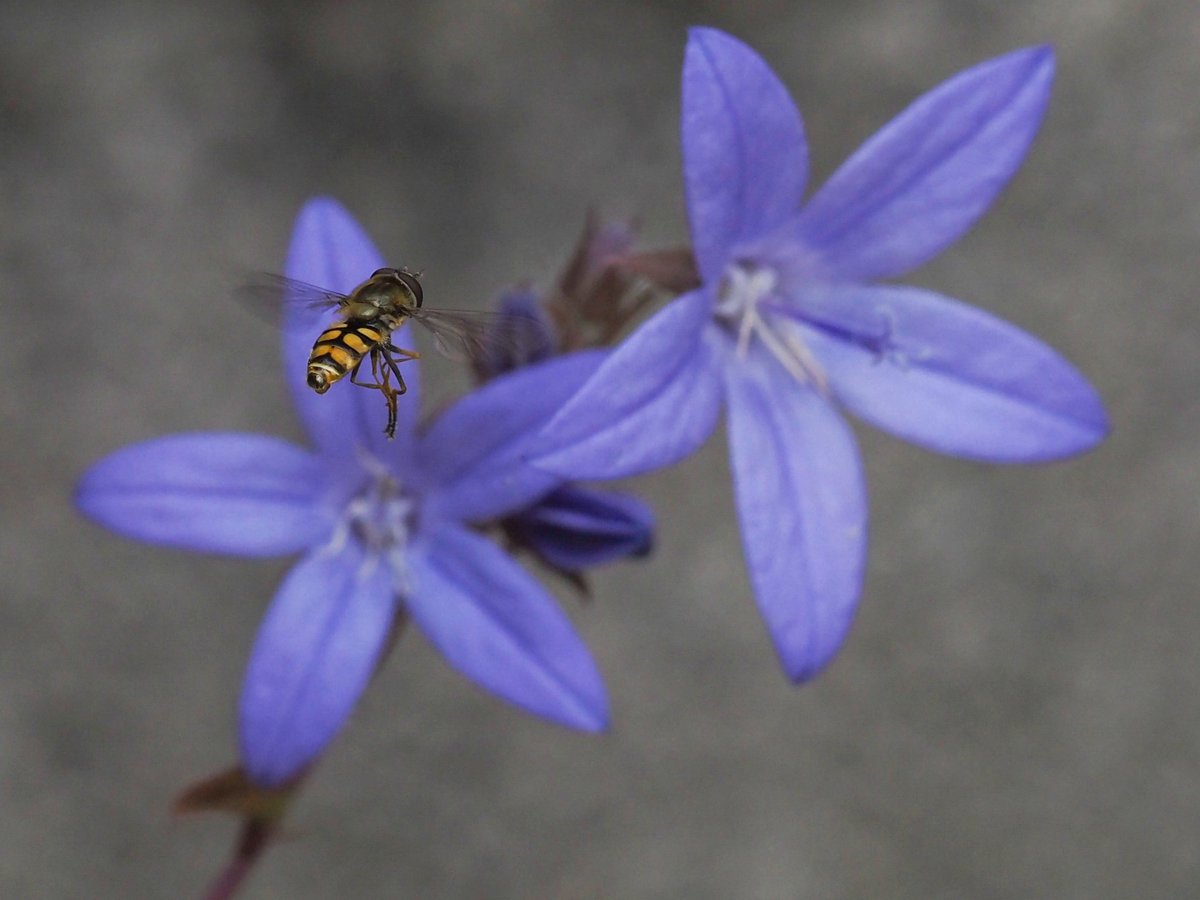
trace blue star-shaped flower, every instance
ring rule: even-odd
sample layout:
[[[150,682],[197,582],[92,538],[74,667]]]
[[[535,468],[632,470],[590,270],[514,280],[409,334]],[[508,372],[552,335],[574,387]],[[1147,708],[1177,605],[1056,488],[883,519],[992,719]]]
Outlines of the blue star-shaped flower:
[[[394,442],[382,434],[382,407],[376,394],[347,384],[319,397],[305,385],[305,360],[328,317],[289,309],[283,344],[287,378],[315,452],[260,434],[214,433],[172,436],[125,448],[99,462],[83,477],[76,497],[80,510],[100,523],[134,538],[193,550],[249,556],[304,553],[271,604],[252,651],[238,712],[242,765],[256,785],[282,785],[315,759],[343,724],[374,671],[393,630],[407,615],[455,668],[500,696],[532,712],[571,727],[597,731],[607,726],[607,702],[601,678],[583,642],[543,588],[497,547],[468,526],[535,509],[547,494],[559,510],[562,479],[522,464],[522,444],[595,370],[603,355],[595,352],[557,358],[499,377],[451,407],[422,434],[414,429],[419,389],[415,363],[404,364],[407,386]],[[323,198],[307,204],[296,225],[285,273],[292,278],[347,292],[385,262],[361,229],[337,203]],[[569,553],[571,523],[561,524],[546,543]],[[588,509],[583,507],[584,541],[579,552],[596,559]],[[613,530],[605,518],[597,526],[604,535]],[[407,347],[402,331],[393,340]]]
[[[756,598],[787,674],[796,681],[811,677],[830,661],[847,633],[860,592],[865,562],[866,496],[856,444],[839,406],[900,437],[943,453],[996,462],[1037,462],[1076,454],[1099,442],[1109,427],[1097,393],[1075,369],[1047,346],[1003,321],[928,290],[872,283],[914,269],[953,242],[986,210],[1023,158],[1044,113],[1052,78],[1054,57],[1048,47],[1021,50],[968,69],[925,95],[861,147],[803,207],[808,157],[801,119],[785,89],[760,56],[719,30],[694,29],[689,37],[683,75],[682,144],[693,250],[703,286],[670,303],[619,347],[545,428],[534,462],[543,468],[580,479],[621,477],[673,463],[696,449],[712,433],[722,404],[727,407],[730,450],[744,549]]]

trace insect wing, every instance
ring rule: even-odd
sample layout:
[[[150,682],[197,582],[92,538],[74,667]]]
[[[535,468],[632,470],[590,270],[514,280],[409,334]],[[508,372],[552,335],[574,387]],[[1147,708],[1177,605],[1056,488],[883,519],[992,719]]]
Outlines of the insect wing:
[[[409,311],[408,316],[433,334],[438,352],[455,361],[483,360],[495,356],[511,356],[519,352],[527,341],[531,330],[544,330],[545,326],[534,317],[513,313],[495,313],[489,312],[419,308]]]
[[[349,299],[346,295],[325,288],[272,273],[256,273],[236,289],[235,296],[249,308],[276,321],[282,318],[285,312],[317,312],[331,310],[344,306]]]

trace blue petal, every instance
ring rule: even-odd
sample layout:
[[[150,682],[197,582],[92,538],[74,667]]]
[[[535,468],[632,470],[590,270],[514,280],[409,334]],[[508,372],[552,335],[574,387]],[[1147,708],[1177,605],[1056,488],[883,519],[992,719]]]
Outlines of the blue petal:
[[[505,521],[507,533],[520,543],[531,548],[544,560],[557,568],[570,572],[577,572],[627,556],[639,556],[650,552],[653,538],[654,516],[650,507],[635,496],[568,485],[557,489],[533,506]]]
[[[406,362],[399,367],[409,390],[399,401],[396,440],[389,442],[383,433],[387,420],[387,407],[381,392],[351,385],[348,376],[323,395],[318,395],[305,384],[307,361],[317,337],[337,316],[331,312],[313,311],[295,303],[286,307],[283,353],[286,377],[297,409],[313,442],[327,454],[335,456],[352,456],[359,445],[378,457],[404,466],[420,405],[418,363]],[[295,223],[284,272],[287,277],[348,294],[386,262],[363,229],[337,201],[321,196],[306,202]],[[408,327],[397,331],[392,339],[396,345],[411,350],[414,346]],[[363,367],[369,377],[369,363]]]
[[[793,233],[820,258],[824,276],[839,280],[871,280],[896,276],[932,258],[964,233],[988,207],[1019,166],[1041,122],[1048,100],[1054,69],[1053,50],[1045,47],[1021,50],[968,69],[925,95],[863,145],[831,178],[802,211]]]
[[[242,764],[253,783],[266,787],[276,786],[294,777],[321,753],[342,727],[373,674],[392,627],[396,609],[388,568],[368,562],[356,545],[350,544],[335,556],[322,550],[309,555],[292,570],[276,595],[258,633],[247,671],[238,710]]]
[[[407,606],[414,621],[454,668],[501,697],[533,713],[564,725],[588,731],[603,730],[608,722],[608,705],[601,677],[586,648],[567,619],[542,587],[491,542],[459,527],[446,524],[413,543],[409,557],[410,589]]]
[[[862,587],[866,550],[866,494],[854,436],[832,407],[812,389],[798,384],[774,360],[754,352],[744,365],[729,367],[727,380],[731,461],[744,550],[757,603],[787,675],[798,682],[812,677],[832,659],[848,632]]]
[[[489,383],[463,398],[438,418],[418,443],[416,468],[430,492],[425,509],[426,517],[441,516],[462,521],[482,521],[501,517],[536,500],[561,482],[561,477],[530,466],[524,460],[529,440],[596,371],[607,354],[601,351],[587,351],[560,357],[522,368]]]
[[[598,480],[622,477],[669,465],[689,455],[705,441],[716,425],[721,399],[719,370],[704,332],[709,320],[709,300],[704,292],[695,292],[674,300],[644,324],[617,348],[545,428],[530,453],[533,464],[569,479]]]
[[[206,433],[165,437],[123,448],[95,464],[81,479],[75,499],[82,514],[127,537],[184,549],[245,556],[267,556],[294,553],[320,541],[329,534],[333,524],[332,513],[320,502],[328,481],[319,458],[291,444],[264,435]]]
[[[1070,456],[1095,446],[1107,433],[1110,425],[1098,394],[1081,374],[1050,347],[1016,327],[975,308],[928,291],[903,287],[837,287],[811,290],[800,306],[838,311],[836,328],[806,328],[804,338],[824,367],[835,396],[856,415],[893,434],[939,452],[992,462],[1035,462]]]
[[[720,31],[706,28],[692,28],[687,47],[683,74],[682,133],[684,168],[694,252],[703,278],[710,283],[718,279],[735,242],[775,227],[799,208],[807,176],[807,150],[801,118],[786,89],[764,61],[745,44]]]

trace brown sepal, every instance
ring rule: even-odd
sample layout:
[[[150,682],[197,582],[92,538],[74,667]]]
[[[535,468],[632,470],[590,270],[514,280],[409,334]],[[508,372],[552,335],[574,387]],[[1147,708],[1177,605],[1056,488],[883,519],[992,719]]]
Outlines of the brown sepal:
[[[622,270],[644,278],[662,290],[675,294],[681,294],[698,288],[702,284],[690,247],[630,253],[612,260],[612,265]]]

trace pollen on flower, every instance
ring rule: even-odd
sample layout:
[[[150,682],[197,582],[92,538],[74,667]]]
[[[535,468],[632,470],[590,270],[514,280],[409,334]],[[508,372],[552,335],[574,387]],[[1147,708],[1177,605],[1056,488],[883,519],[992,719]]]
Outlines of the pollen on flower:
[[[762,344],[799,383],[812,385],[825,393],[827,382],[824,371],[792,324],[782,321],[765,306],[764,301],[778,299],[779,275],[773,267],[746,261],[736,261],[727,268],[718,288],[718,301],[715,313],[716,319],[736,335],[736,351],[739,359],[746,359],[752,338],[758,337]]]

